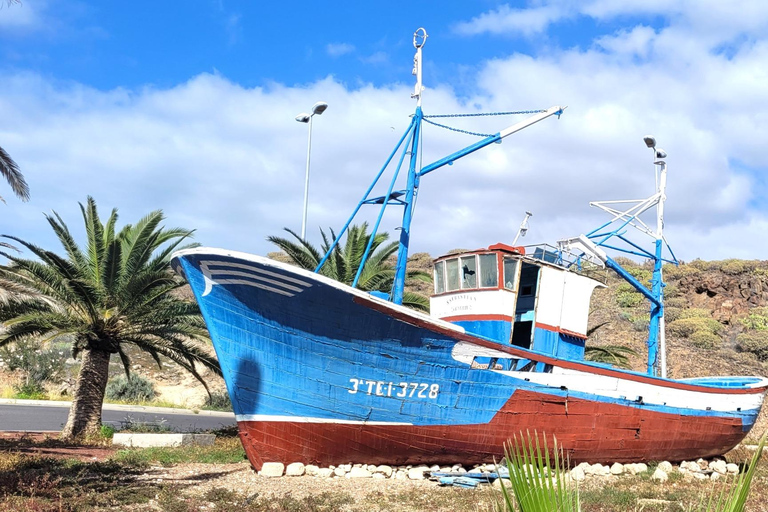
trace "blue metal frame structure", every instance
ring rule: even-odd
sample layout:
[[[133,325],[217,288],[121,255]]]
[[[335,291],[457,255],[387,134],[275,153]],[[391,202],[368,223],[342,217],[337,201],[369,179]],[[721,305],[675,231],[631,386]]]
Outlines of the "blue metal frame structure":
[[[416,50],[414,74],[418,77],[413,97],[417,99],[417,106],[409,126],[344,225],[315,269],[318,273],[329,258],[363,205],[370,204],[381,204],[381,209],[371,232],[369,241],[352,285],[356,287],[368,257],[386,207],[390,205],[398,205],[404,208],[401,226],[398,253],[393,287],[389,299],[396,304],[402,304],[405,284],[413,213],[421,177],[493,143],[500,143],[503,138],[552,115],[561,116],[565,107],[556,106],[546,110],[510,112],[499,113],[499,115],[522,114],[535,114],[528,118],[495,134],[487,136],[479,141],[423,167],[419,167],[421,131],[422,123],[425,117],[421,107],[421,49],[426,39],[426,33],[420,28],[414,35],[414,46]],[[379,181],[397,153],[402,147],[402,151],[385,196],[370,198],[370,194]],[[410,155],[405,190],[394,191],[394,187],[401,170],[406,155]]]

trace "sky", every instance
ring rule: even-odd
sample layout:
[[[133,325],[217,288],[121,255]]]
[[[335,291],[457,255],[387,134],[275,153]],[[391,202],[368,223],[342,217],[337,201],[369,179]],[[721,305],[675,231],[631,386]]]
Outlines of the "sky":
[[[437,256],[456,248],[481,248],[499,242],[511,243],[526,210],[534,212],[524,244],[552,242],[591,231],[609,218],[589,201],[645,198],[656,191],[653,155],[642,139],[652,134],[669,156],[665,234],[679,260],[764,259],[768,248],[768,1],[748,0],[727,3],[708,0],[541,0],[515,2],[444,0],[368,2],[311,1],[271,2],[197,0],[140,4],[114,1],[0,0],[0,145],[13,157],[30,185],[31,201],[22,202],[0,181],[0,231],[57,251],[56,240],[42,214],[57,211],[76,234],[83,231],[78,203],[94,196],[104,217],[116,207],[122,223],[133,223],[152,210],[163,209],[167,226],[195,229],[195,241],[204,245],[261,254],[276,250],[265,238],[301,229],[308,128],[294,118],[320,100],[329,103],[327,111],[313,119],[307,238],[319,246],[321,229],[339,231],[405,130],[416,105],[412,98],[413,31],[425,27],[423,109],[426,114],[501,112],[568,106],[561,118],[550,118],[422,178],[412,231],[411,251]],[[477,141],[476,137],[427,125],[424,129],[421,161],[425,164]],[[524,115],[443,119],[446,124],[473,132],[494,133],[523,119]],[[386,212],[381,228],[396,235],[401,210],[394,208]],[[374,221],[379,210],[368,206],[355,221]]]

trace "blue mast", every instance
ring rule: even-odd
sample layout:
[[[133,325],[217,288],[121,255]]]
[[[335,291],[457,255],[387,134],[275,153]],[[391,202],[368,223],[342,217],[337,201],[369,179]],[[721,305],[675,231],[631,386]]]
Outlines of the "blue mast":
[[[656,173],[656,193],[647,199],[593,202],[589,205],[598,207],[613,216],[612,220],[604,224],[586,235],[578,239],[581,247],[596,256],[645,296],[651,303],[650,311],[649,332],[647,341],[648,353],[646,372],[651,375],[667,378],[663,294],[664,286],[662,268],[664,262],[679,264],[663,236],[665,191],[666,187],[666,153],[656,146],[654,137],[646,136],[644,140],[648,148],[653,150]],[[600,247],[611,249],[649,259],[654,263],[650,290],[631,275],[614,260],[606,255]],[[633,227],[654,239],[654,251],[650,252],[626,238],[627,227]],[[656,229],[652,229],[639,218],[640,214],[656,206]],[[624,246],[610,245],[608,243],[613,237],[623,242]],[[664,246],[668,249],[671,259],[664,259]]]
[[[397,304],[402,304],[405,284],[413,213],[421,177],[458,159],[493,143],[498,143],[504,138],[552,115],[560,116],[565,107],[555,106],[545,110],[499,113],[503,114],[535,114],[528,118],[506,128],[498,133],[486,136],[481,140],[445,157],[423,167],[419,166],[422,121],[424,117],[421,106],[421,94],[424,89],[422,82],[422,50],[427,38],[427,32],[421,27],[414,34],[413,43],[416,50],[413,73],[416,77],[416,83],[412,97],[417,99],[417,107],[408,128],[365,193],[363,197],[314,271],[319,272],[337,246],[341,238],[363,205],[368,204],[381,205],[381,209],[375,224],[352,286],[356,286],[370,252],[371,247],[386,207],[390,205],[403,206],[403,214],[394,280],[390,300]],[[373,189],[396,154],[402,147],[402,151],[386,194],[379,197],[369,197]],[[399,175],[405,156],[409,156],[406,189],[397,191],[392,189]]]

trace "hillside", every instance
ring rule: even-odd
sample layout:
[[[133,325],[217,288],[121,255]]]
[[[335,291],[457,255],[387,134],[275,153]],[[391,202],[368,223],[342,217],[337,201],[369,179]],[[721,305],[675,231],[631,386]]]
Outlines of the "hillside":
[[[696,260],[679,266],[665,265],[663,270],[666,286],[665,290],[668,375],[672,378],[727,375],[768,375],[768,271],[768,261],[725,260],[708,262]],[[625,345],[638,352],[639,356],[629,358],[633,370],[645,371],[646,357],[645,343],[649,318],[649,304],[623,280],[612,274],[607,274],[607,287],[595,291],[591,305],[589,328],[591,332],[588,344],[599,346],[608,345]],[[652,267],[622,260],[622,264],[637,278],[648,283]],[[756,437],[768,428],[768,411],[765,407],[751,437]]]

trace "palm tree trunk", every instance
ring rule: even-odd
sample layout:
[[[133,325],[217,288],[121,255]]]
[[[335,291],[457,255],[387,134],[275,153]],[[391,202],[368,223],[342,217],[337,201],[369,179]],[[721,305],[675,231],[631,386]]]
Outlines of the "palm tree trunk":
[[[91,435],[99,432],[101,426],[102,408],[108,377],[109,364],[111,353],[92,349],[87,349],[82,352],[82,364],[75,388],[73,400],[69,413],[68,420],[61,433],[61,438],[69,439],[84,435]]]

